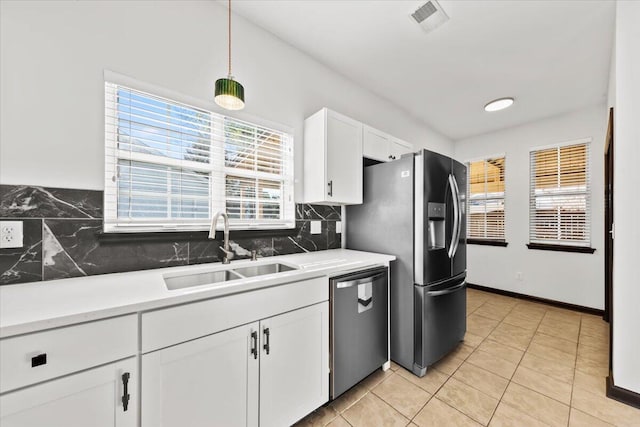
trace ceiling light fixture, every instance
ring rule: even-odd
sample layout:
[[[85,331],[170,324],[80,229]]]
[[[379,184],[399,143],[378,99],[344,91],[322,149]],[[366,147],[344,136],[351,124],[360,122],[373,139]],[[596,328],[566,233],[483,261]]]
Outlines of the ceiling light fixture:
[[[511,106],[514,102],[514,98],[510,97],[504,97],[506,98],[501,98],[491,101],[484,106],[484,110],[488,112],[493,112],[505,109]]]
[[[228,77],[219,79],[215,82],[215,102],[223,108],[230,110],[240,110],[244,108],[244,88],[239,82],[235,81],[231,73],[231,0],[228,0]]]

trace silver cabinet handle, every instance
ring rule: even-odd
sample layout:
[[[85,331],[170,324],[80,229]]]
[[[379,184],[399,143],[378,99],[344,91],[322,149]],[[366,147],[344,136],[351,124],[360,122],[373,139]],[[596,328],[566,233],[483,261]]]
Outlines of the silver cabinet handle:
[[[387,273],[378,273],[376,275],[359,279],[337,283],[337,287],[338,289],[351,287],[363,284],[371,283],[380,278],[384,277]]]

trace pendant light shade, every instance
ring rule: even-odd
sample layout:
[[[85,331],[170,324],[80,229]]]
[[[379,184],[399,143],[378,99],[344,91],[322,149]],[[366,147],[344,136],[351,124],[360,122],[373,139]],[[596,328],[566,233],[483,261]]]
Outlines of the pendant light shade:
[[[231,0],[228,0],[228,74],[227,78],[220,78],[215,83],[215,102],[223,108],[230,110],[239,110],[243,109],[245,104],[244,99],[244,88],[240,83],[234,80],[231,74]]]
[[[220,78],[215,83],[215,103],[228,110],[241,110],[244,106],[244,90],[243,86],[232,78],[232,76],[228,76],[228,78]]]

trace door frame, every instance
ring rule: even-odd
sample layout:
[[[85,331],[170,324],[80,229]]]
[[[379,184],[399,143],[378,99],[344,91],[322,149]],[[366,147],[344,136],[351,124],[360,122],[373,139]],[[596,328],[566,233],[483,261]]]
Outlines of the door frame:
[[[613,254],[614,224],[614,207],[613,203],[614,199],[614,110],[612,106],[609,110],[608,126],[605,143],[604,158],[605,183],[604,187],[605,207],[605,222],[604,226],[605,242],[605,254],[604,258],[605,266],[605,293],[604,297],[605,301],[603,319],[609,323],[610,340],[609,345],[609,369],[612,370],[613,324]]]

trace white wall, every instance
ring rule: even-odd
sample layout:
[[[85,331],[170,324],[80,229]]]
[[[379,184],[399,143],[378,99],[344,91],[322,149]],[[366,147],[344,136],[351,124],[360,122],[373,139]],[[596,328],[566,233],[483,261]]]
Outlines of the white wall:
[[[607,108],[603,105],[492,133],[455,142],[455,156],[460,162],[496,154],[506,153],[506,166],[505,233],[508,247],[468,245],[468,282],[504,290],[600,309],[604,308],[603,223],[603,152],[607,121]],[[527,249],[529,225],[529,148],[579,139],[591,136],[591,160],[592,216],[591,233],[592,245],[596,250],[595,254],[556,252]],[[518,272],[522,273],[522,281],[515,279]]]
[[[613,376],[616,386],[640,393],[640,282],[638,268],[640,257],[638,246],[640,239],[640,177],[638,169],[640,162],[640,78],[640,13],[640,2],[628,1],[618,1],[616,16],[615,69],[614,166],[614,221],[616,230],[614,244],[613,293]]]
[[[226,74],[226,9],[214,1],[47,1],[41,2],[1,1],[0,28],[0,182],[4,184],[25,184],[94,189],[103,189],[104,136],[103,113],[103,70],[107,69],[205,102],[218,112],[213,102],[213,82]],[[297,179],[302,165],[302,139],[304,118],[325,106],[362,121],[416,145],[449,154],[453,153],[451,141],[411,118],[400,109],[357,85],[358,76],[351,76],[350,80],[325,67],[308,56],[238,16],[233,15],[233,73],[245,87],[247,106],[245,114],[295,128]],[[297,195],[303,186],[298,178],[296,185]]]

